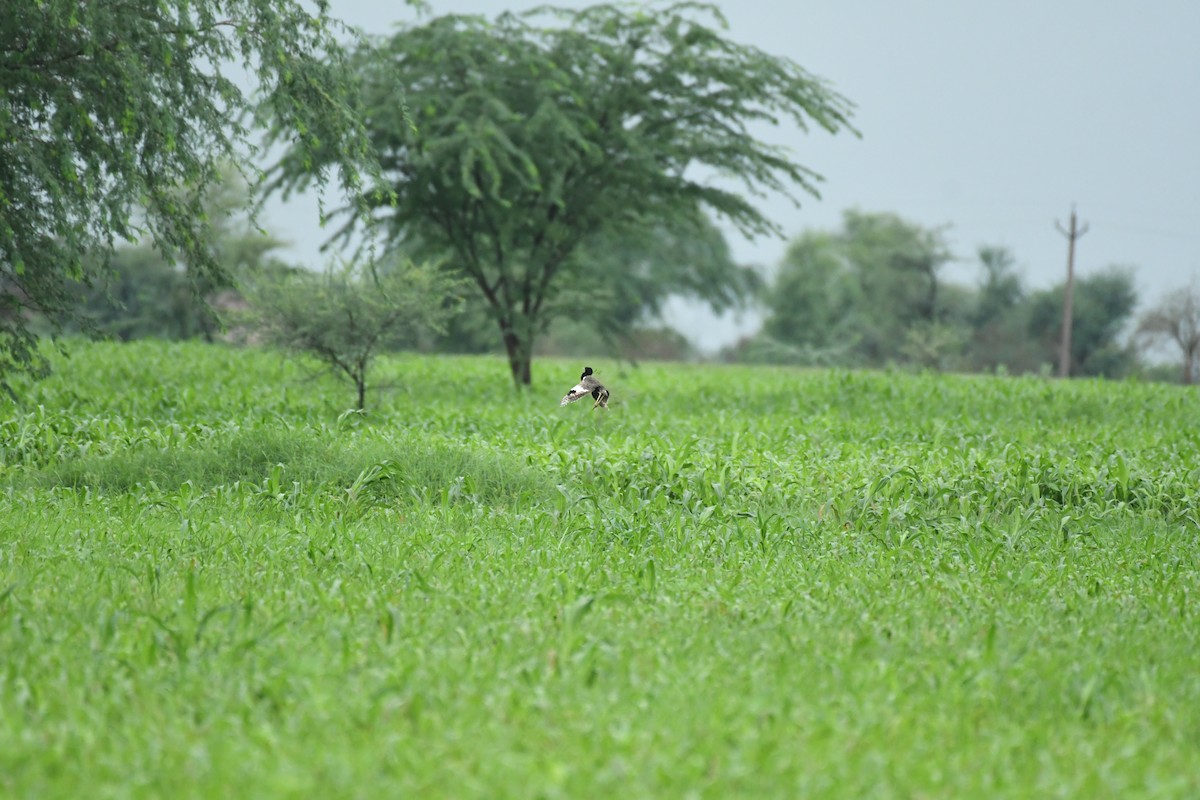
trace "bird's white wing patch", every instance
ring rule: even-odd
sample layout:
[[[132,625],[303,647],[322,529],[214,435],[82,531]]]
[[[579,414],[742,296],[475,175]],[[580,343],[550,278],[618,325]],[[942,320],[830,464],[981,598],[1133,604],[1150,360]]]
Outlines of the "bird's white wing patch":
[[[586,389],[582,384],[578,384],[569,391],[563,398],[560,403],[560,405],[565,405],[590,394],[590,390]]]

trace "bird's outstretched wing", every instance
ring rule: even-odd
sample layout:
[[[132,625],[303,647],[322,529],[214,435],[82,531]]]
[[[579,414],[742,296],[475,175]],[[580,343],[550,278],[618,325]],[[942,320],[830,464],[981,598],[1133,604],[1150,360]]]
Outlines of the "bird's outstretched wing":
[[[571,389],[561,400],[560,405],[565,405],[580,399],[591,394],[591,389],[585,387],[581,382]]]

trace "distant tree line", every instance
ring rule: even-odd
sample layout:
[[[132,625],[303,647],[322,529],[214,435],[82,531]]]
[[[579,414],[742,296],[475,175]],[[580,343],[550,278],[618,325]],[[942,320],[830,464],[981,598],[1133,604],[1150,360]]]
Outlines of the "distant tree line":
[[[954,259],[940,231],[915,225],[894,214],[848,211],[839,231],[809,231],[793,240],[761,299],[766,314],[762,331],[724,350],[721,357],[731,361],[874,368],[896,366],[975,372],[1047,373],[1057,360],[1062,327],[1063,285],[1033,291],[1023,282],[1014,254],[1004,247],[981,247],[976,255],[980,275],[976,284],[965,286],[943,279],[944,267]],[[1139,301],[1132,269],[1115,265],[1075,280],[1070,361],[1072,375],[1117,378],[1143,372],[1163,377],[1139,358],[1149,343],[1176,344],[1182,356],[1181,381],[1194,380],[1200,342],[1197,289],[1177,293],[1145,313],[1135,327],[1133,316]]]
[[[717,307],[731,307],[757,295],[766,314],[762,330],[721,352],[725,361],[867,368],[894,367],[1015,374],[1048,374],[1057,360],[1061,330],[1063,286],[1032,290],[1025,285],[1014,254],[1004,247],[980,247],[975,255],[979,279],[970,286],[944,280],[943,271],[953,258],[941,231],[919,227],[894,214],[849,211],[838,231],[807,231],[794,239],[770,281],[734,262],[721,231],[709,222],[685,237],[668,229],[649,229],[641,236],[596,240],[579,255],[595,262],[586,272],[607,275],[608,286],[589,287],[583,282],[564,290],[597,306],[585,315],[554,320],[539,341],[539,354],[571,355],[607,352],[630,359],[697,359],[687,339],[661,322],[662,303],[682,290],[680,275],[710,282],[700,293]],[[317,274],[287,264],[276,254],[282,242],[256,228],[229,222],[237,197],[232,191],[210,213],[216,232],[214,248],[228,259],[225,270],[233,282],[204,284],[148,246],[117,247],[107,281],[77,286],[77,326],[116,338],[232,338],[224,324],[232,323],[244,342],[248,324],[261,330],[249,340],[309,350],[354,381],[362,401],[369,359],[395,348],[452,353],[503,353],[487,303],[463,283],[437,278],[404,257],[384,258],[381,283],[375,261],[354,269],[341,264]],[[1071,375],[1118,378],[1136,375],[1192,384],[1200,373],[1200,292],[1195,284],[1175,292],[1134,319],[1139,297],[1131,268],[1114,267],[1076,279]],[[1180,358],[1177,369],[1148,365],[1144,355],[1151,346],[1166,347]],[[403,314],[388,313],[387,298],[403,298]]]

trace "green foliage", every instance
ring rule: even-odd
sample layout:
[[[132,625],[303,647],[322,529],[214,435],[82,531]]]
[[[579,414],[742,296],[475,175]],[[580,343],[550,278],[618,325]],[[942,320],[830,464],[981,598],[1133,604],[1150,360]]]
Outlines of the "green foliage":
[[[611,338],[620,338],[625,331],[660,318],[664,302],[673,295],[701,300],[718,313],[740,307],[759,290],[762,280],[754,268],[735,263],[724,235],[706,216],[691,220],[678,220],[672,226],[651,224],[626,229],[606,228],[583,244],[572,258],[580,264],[570,285],[561,290],[560,296],[572,319],[590,321]]]
[[[183,265],[172,263],[150,244],[117,246],[108,257],[108,270],[92,265],[99,276],[89,283],[72,287],[77,299],[71,314],[72,320],[61,327],[72,332],[98,333],[124,340],[147,337],[178,339],[201,337],[211,342],[221,328],[216,301],[235,306],[241,301],[234,286],[238,279],[248,279],[279,266],[270,255],[282,245],[281,241],[260,230],[243,213],[250,199],[248,188],[233,169],[225,168],[221,182],[203,202],[205,216],[211,224],[210,245],[224,272],[221,276],[199,274]]]
[[[1132,369],[1135,363],[1135,352],[1130,345],[1120,340],[1137,304],[1137,295],[1131,270],[1110,267],[1107,271],[1075,278],[1074,287],[1073,316],[1070,375],[1122,377]],[[1043,360],[1052,364],[1057,357],[1062,328],[1063,284],[1031,294],[1029,301],[1029,333],[1042,347]]]
[[[712,213],[750,235],[776,231],[752,201],[762,191],[813,192],[819,177],[794,161],[787,150],[756,140],[748,126],[763,119],[836,132],[848,128],[849,103],[793,62],[729,41],[715,7],[681,2],[641,10],[605,4],[577,11],[545,8],[522,15],[507,13],[492,19],[450,15],[407,27],[358,56],[371,137],[384,169],[384,182],[373,186],[376,208],[349,207],[347,227],[383,218],[393,239],[447,258],[474,281],[500,331],[515,383],[528,385],[534,341],[559,316],[595,316],[591,300],[565,291],[577,285],[599,293],[598,307],[615,300],[617,311],[653,307],[667,290],[687,290],[718,306],[737,298],[745,276],[714,250],[703,261],[658,261],[644,274],[601,257],[606,244],[628,234],[675,244],[706,225],[703,214]],[[291,151],[279,164],[277,184],[290,189],[305,185],[306,154]],[[411,123],[404,117],[402,99],[411,111]]]
[[[878,366],[893,363],[942,361],[944,353],[931,355],[928,347],[960,341],[958,333],[946,324],[947,304],[940,292],[939,270],[952,258],[939,231],[923,229],[892,214],[847,211],[840,232],[808,232],[792,243],[765,298],[768,314],[763,330],[780,343],[815,354],[839,353],[839,363]]]
[[[930,324],[940,321],[943,315],[939,294],[939,272],[952,258],[941,231],[921,228],[894,215],[847,211],[844,216],[841,244],[846,259],[858,279],[867,300],[875,308],[890,308],[890,320],[876,326],[862,345],[866,354],[877,362],[884,361],[891,356],[898,341],[902,340],[905,327],[915,322]]]
[[[691,355],[691,347],[681,335],[660,325],[664,302],[673,295],[700,299],[719,311],[742,307],[762,285],[757,270],[734,262],[725,238],[712,222],[703,217],[693,226],[636,228],[618,235],[607,229],[578,251],[573,260],[580,264],[570,284],[560,288],[558,302],[569,312],[549,322],[534,348],[534,355],[591,355],[607,353],[629,358],[675,358],[682,361]],[[434,344],[439,351],[457,353],[503,352],[487,302],[477,291],[464,296],[464,310],[448,324],[446,333]]]
[[[1190,797],[1200,777],[1200,683],[1196,679],[1200,607],[1200,394],[1178,387],[1107,381],[665,365],[625,372],[594,363],[621,399],[603,419],[557,407],[579,364],[547,361],[556,389],[514,396],[489,392],[503,359],[384,356],[378,371],[408,382],[368,417],[340,414],[342,387],[268,351],[186,343],[86,344],[0,412],[0,795],[16,797],[261,795],[479,797],[923,797]]]
[[[862,338],[860,316],[863,311],[864,296],[862,287],[840,253],[836,234],[809,231],[790,244],[774,280],[764,295],[764,303],[768,311],[763,330],[768,336],[791,347],[816,353],[835,351],[847,362]]]
[[[987,372],[1003,371],[1014,374],[1037,373],[1046,362],[1043,346],[1030,336],[1028,295],[1017,270],[1016,261],[1011,251],[1002,247],[980,247],[977,256],[983,275],[975,293],[974,307],[968,317],[971,332],[964,363],[971,370]]]
[[[363,443],[350,450],[339,443],[337,431],[326,428],[291,430],[262,429],[212,432],[182,437],[169,448],[157,447],[151,439],[130,450],[87,455],[20,475],[14,486],[47,490],[59,487],[115,493],[140,491],[152,486],[164,490],[209,491],[227,487],[247,486],[277,495],[307,490],[328,493],[353,492],[365,501],[375,502],[405,496],[437,501],[471,499],[484,502],[507,502],[515,499],[550,498],[554,489],[523,465],[499,454],[479,453],[447,445],[430,446],[420,440],[399,438]]]
[[[984,274],[978,293],[975,309],[970,319],[977,329],[1005,319],[1026,299],[1020,276],[1017,272],[1015,257],[1006,247],[985,246],[978,249],[978,259]]]
[[[698,355],[686,336],[669,326],[637,325],[623,330],[616,334],[602,330],[587,322],[562,318],[552,323],[537,344],[534,355],[593,359],[599,352],[636,366],[641,360],[688,361],[696,360]]]
[[[322,164],[337,169],[343,190],[360,187],[359,164],[371,164],[371,150],[349,102],[355,88],[325,2],[314,10],[296,0],[165,0],[155,3],[80,3],[75,0],[16,2],[0,19],[0,381],[8,381],[13,371],[44,366],[26,319],[34,312],[56,324],[70,318],[74,305],[73,282],[100,282],[116,244],[148,237],[167,262],[185,264],[197,280],[222,281],[229,260],[215,246],[205,202],[220,189],[222,164],[242,162],[256,148],[252,138],[255,111],[269,117],[299,153],[327,146],[337,155]],[[248,73],[260,94],[252,97],[229,74]]]
[[[1036,373],[1055,360],[1061,328],[1062,286],[1027,294],[1009,250],[986,246],[978,251],[983,280],[974,290],[939,280],[939,269],[953,258],[938,231],[922,229],[891,214],[848,212],[841,232],[807,232],[794,240],[763,299],[768,312],[760,342],[747,341],[723,353],[728,361],[877,367],[898,364],[943,370]],[[1136,364],[1135,350],[1121,339],[1137,298],[1130,272],[1117,268],[1076,281],[1072,375],[1119,377],[1129,374]]]
[[[69,330],[98,333],[125,341],[148,337],[184,339],[200,336],[211,341],[218,326],[217,318],[185,271],[165,261],[159,252],[148,246],[119,247],[111,256],[107,272],[96,284],[73,287],[79,299],[72,313],[75,323],[65,326]]]
[[[310,356],[354,384],[357,394],[357,409],[364,409],[368,374],[373,360],[381,351],[415,346],[422,335],[443,330],[444,321],[455,312],[453,297],[458,283],[435,266],[417,265],[407,260],[385,260],[369,259],[356,264],[330,265],[323,274],[300,270],[276,270],[265,273],[247,283],[246,296],[253,309],[250,323],[257,338],[290,352]]]

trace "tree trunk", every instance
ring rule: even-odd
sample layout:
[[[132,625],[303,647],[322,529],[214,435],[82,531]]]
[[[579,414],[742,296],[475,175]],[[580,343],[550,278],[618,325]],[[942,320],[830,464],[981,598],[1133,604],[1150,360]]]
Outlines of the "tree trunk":
[[[531,385],[531,379],[532,342],[523,341],[512,329],[503,329],[503,338],[515,387],[518,389]]]

